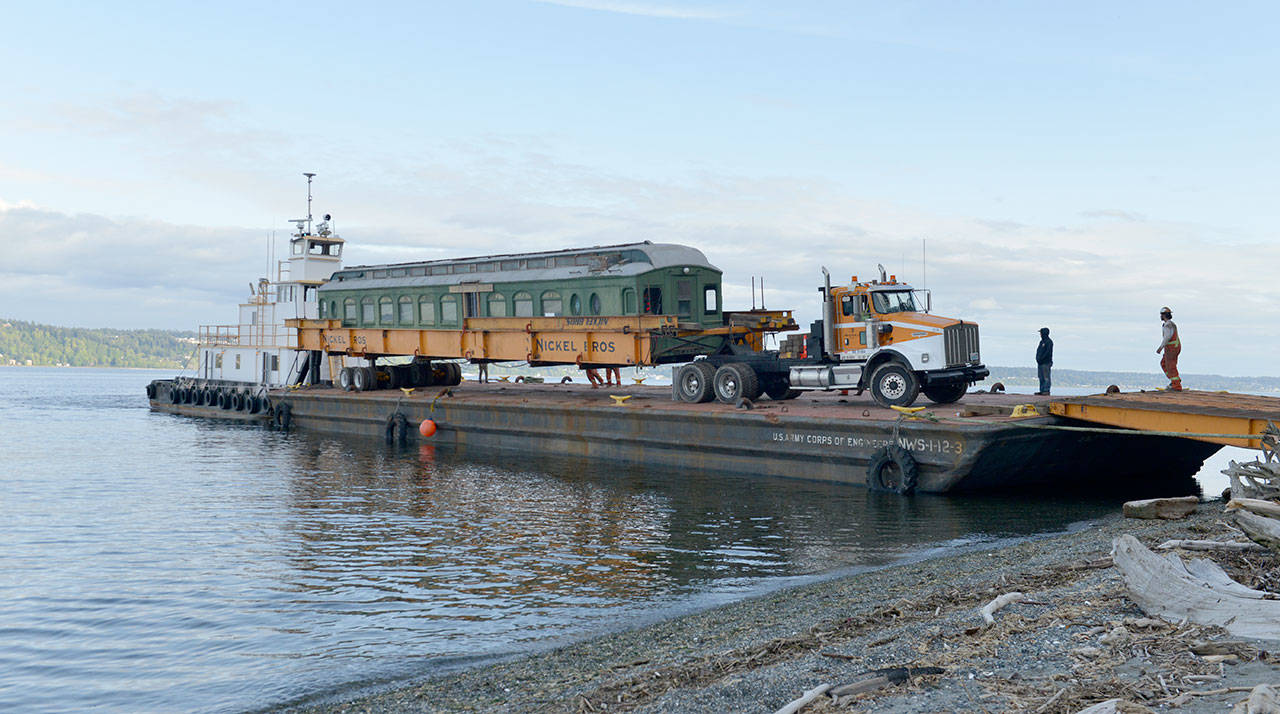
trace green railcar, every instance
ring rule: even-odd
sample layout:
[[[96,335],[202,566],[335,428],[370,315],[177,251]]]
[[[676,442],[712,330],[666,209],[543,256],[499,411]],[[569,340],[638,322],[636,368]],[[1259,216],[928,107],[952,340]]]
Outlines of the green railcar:
[[[658,244],[647,242],[567,250],[355,267],[338,270],[319,290],[320,319],[341,320],[344,327],[395,329],[462,329],[464,319],[489,317],[674,315],[682,329],[707,329],[724,325],[721,289],[722,271],[710,264],[700,250],[676,244]],[[654,344],[655,362],[673,362],[720,348],[724,338],[687,338],[672,336]]]

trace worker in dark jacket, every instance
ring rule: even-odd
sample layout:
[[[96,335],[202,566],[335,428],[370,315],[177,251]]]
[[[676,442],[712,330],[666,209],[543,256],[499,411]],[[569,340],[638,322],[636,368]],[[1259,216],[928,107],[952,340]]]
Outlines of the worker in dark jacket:
[[[1038,369],[1039,387],[1038,395],[1050,395],[1050,374],[1053,361],[1053,342],[1049,337],[1050,329],[1045,327],[1040,329],[1041,340],[1036,350],[1036,361]]]

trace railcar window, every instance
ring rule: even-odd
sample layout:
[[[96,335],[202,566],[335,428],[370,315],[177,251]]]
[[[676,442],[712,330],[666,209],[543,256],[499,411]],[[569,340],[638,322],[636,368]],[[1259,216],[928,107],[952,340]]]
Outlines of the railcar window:
[[[644,311],[647,314],[663,314],[662,305],[662,292],[660,287],[656,286],[651,286],[644,289],[643,297]]]
[[[419,306],[420,320],[422,324],[430,325],[435,323],[435,306],[434,299],[429,296],[420,296],[419,301]]]
[[[438,265],[434,266],[431,266],[430,271],[431,275],[445,275],[449,274],[450,270],[449,271],[450,266],[446,265]]]
[[[491,293],[488,298],[488,313],[490,317],[503,317],[507,316],[507,303],[505,297],[499,293]]]
[[[337,307],[337,301],[330,301],[329,306],[329,319],[339,319],[340,317]]]
[[[679,279],[676,284],[677,300],[677,311],[679,315],[687,317],[692,315],[692,309],[693,279]]]
[[[632,289],[628,288],[623,290],[623,313],[629,315],[637,313],[636,291]]]
[[[414,323],[413,299],[407,296],[403,296],[398,299],[399,321],[400,324],[405,325]]]
[[[505,271],[518,270],[520,269],[520,261],[516,261],[501,261],[501,270]]]
[[[385,296],[380,298],[379,303],[379,321],[383,324],[392,324],[394,317],[394,304],[390,297]]]
[[[409,269],[409,276],[424,276],[426,273],[426,269],[420,266],[418,267],[413,267]]]
[[[704,286],[704,314],[716,314],[719,310],[719,302],[717,288],[715,284],[709,284]]]
[[[383,278],[387,277],[387,270],[373,270],[372,273],[372,278]]]
[[[441,305],[440,318],[441,324],[448,325],[456,325],[458,320],[458,308],[456,296],[451,295],[447,295],[441,298]]]
[[[602,309],[600,296],[596,293],[591,293],[589,300],[589,306],[590,314],[595,315],[599,315]]]
[[[533,298],[531,294],[527,292],[521,291],[514,294],[513,299],[515,312],[515,316],[520,317],[531,317],[534,315],[533,308]]]
[[[495,262],[490,262],[479,265],[479,272],[496,272],[498,264]]]
[[[570,311],[572,315],[580,315],[582,306],[580,296],[575,293],[570,296]]]
[[[344,302],[343,326],[351,327],[357,324],[358,317],[357,310],[357,304],[355,298],[346,298]]]
[[[320,319],[324,319],[326,315],[326,306],[325,302],[321,301],[318,307],[319,313],[318,311],[318,316]]]
[[[476,271],[476,264],[470,263],[465,264],[459,264],[454,266],[454,274],[465,273],[471,273]]]
[[[404,277],[407,273],[406,269],[402,268],[397,268],[393,269],[390,269],[388,273],[390,277]]]
[[[374,302],[372,297],[366,297],[362,299],[361,323],[366,324],[374,324],[376,320],[376,311]]]
[[[563,304],[562,299],[559,293],[555,291],[547,291],[542,294],[541,300],[543,316],[561,316],[563,313]]]

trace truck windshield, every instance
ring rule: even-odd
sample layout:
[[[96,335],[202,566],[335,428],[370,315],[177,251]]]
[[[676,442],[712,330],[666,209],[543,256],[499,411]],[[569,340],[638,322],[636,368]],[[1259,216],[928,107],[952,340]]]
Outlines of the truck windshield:
[[[908,291],[900,291],[888,292],[879,291],[871,293],[876,314],[884,314],[906,312],[916,312],[917,308],[912,293]]]

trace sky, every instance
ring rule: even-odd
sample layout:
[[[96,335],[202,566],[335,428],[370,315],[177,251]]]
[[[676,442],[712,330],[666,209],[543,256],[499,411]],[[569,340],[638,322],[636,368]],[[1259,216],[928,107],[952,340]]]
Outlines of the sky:
[[[306,214],[305,172],[315,172],[315,213],[332,213],[351,265],[654,240],[697,246],[724,272],[726,307],[751,307],[751,278],[764,279],[767,307],[793,310],[803,326],[818,316],[822,266],[838,278],[875,275],[876,265],[932,292],[935,313],[980,322],[987,364],[1032,365],[1040,326],[1052,328],[1059,368],[1158,372],[1159,307],[1171,306],[1183,340],[1182,372],[1275,376],[1280,352],[1278,44],[1274,40],[1280,6],[1262,3],[768,2],[677,2],[673,0],[474,0],[470,2],[288,3],[29,3],[8,5],[0,35],[0,317],[72,326],[181,329],[232,322],[251,281],[269,272],[272,237],[281,256],[291,220]]]

